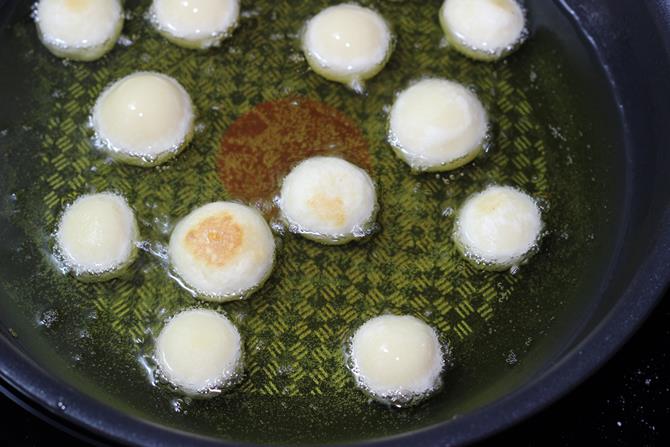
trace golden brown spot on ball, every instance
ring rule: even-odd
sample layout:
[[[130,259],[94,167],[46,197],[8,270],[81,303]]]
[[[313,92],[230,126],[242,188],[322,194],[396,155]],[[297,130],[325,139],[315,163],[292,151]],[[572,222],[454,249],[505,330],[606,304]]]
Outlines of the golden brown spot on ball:
[[[321,219],[339,226],[345,223],[346,219],[343,201],[340,197],[332,197],[321,193],[317,193],[310,198],[307,203],[308,207]]]
[[[90,0],[66,0],[65,4],[66,8],[74,12],[78,12],[82,11],[87,8],[90,4]]]
[[[505,0],[493,0],[493,4],[506,11],[512,13],[514,12],[514,8],[512,4]]]
[[[504,195],[498,192],[495,192],[479,198],[478,208],[483,211],[489,213],[493,212],[500,207],[501,203],[501,199],[502,199]]]
[[[206,218],[188,232],[185,238],[185,244],[189,251],[198,259],[216,267],[223,267],[233,258],[237,255],[241,248],[243,236],[243,228],[237,223],[232,215],[226,212]]]

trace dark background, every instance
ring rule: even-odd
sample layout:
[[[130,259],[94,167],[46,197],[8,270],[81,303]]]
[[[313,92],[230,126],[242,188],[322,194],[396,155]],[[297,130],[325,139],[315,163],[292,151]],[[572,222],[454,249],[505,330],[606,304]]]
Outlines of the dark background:
[[[670,346],[670,291],[636,334],[604,367],[588,380],[552,406],[522,423],[478,445],[482,447],[513,445],[517,447],[542,445],[547,446],[603,445],[608,446],[651,446],[670,445],[670,355],[667,351]],[[62,444],[75,447],[89,445],[55,428],[21,408],[8,398],[0,395],[0,413],[2,420],[0,427],[0,445],[19,446],[36,446]]]

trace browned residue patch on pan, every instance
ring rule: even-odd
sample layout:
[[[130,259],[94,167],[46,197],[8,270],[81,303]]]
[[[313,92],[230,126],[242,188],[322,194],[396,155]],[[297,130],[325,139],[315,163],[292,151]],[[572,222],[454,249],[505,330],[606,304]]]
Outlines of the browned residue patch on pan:
[[[260,104],[236,120],[227,130],[222,140],[218,162],[219,175],[227,190],[234,198],[249,202],[271,199],[278,189],[281,180],[293,166],[306,158],[317,155],[338,155],[370,172],[371,166],[367,142],[357,125],[339,110],[321,102],[304,98],[287,98]]]

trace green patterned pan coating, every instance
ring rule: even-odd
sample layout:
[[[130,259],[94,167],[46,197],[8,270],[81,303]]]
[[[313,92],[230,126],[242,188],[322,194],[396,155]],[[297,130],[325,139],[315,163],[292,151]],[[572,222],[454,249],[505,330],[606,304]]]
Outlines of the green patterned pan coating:
[[[234,441],[301,443],[349,441],[384,437],[430,426],[481,406],[512,391],[555,355],[589,308],[592,280],[609,237],[604,224],[615,210],[607,192],[615,173],[606,119],[592,120],[600,113],[598,101],[587,101],[592,69],[578,40],[559,38],[560,33],[575,33],[549,2],[529,2],[532,36],[517,53],[498,63],[477,63],[446,47],[438,19],[439,1],[365,1],[386,16],[399,39],[386,69],[366,83],[367,93],[361,96],[310,71],[300,49],[299,32],[305,21],[330,2],[306,1],[243,2],[239,26],[220,48],[194,52],[168,43],[144,18],[149,1],[125,3],[128,14],[120,43],[104,58],[93,63],[64,62],[41,47],[34,25],[26,15],[1,34],[1,63],[0,90],[8,105],[0,113],[0,183],[3,237],[0,243],[0,330],[12,330],[23,349],[65,381],[124,412],[178,429]],[[378,232],[364,242],[329,248],[286,232],[278,233],[277,265],[267,284],[248,300],[218,304],[197,301],[171,277],[162,255],[174,224],[194,208],[210,201],[237,200],[260,204],[274,222],[272,195],[291,165],[313,153],[336,153],[366,168],[379,188]],[[165,165],[149,169],[113,162],[92,146],[88,118],[96,99],[108,84],[137,70],[159,71],[177,79],[190,93],[198,114],[194,139],[185,151]],[[492,119],[492,146],[472,164],[444,174],[413,174],[386,142],[387,114],[396,94],[414,80],[429,76],[456,80],[475,90]],[[352,332],[368,319],[384,313],[411,314],[435,327],[454,354],[440,393],[418,407],[399,411],[368,401],[344,367],[343,345]],[[246,369],[241,386],[213,399],[187,400],[162,383],[152,383],[150,354],[154,337],[170,315],[197,306],[223,311],[237,324],[244,338]],[[84,284],[61,274],[51,257],[52,234],[65,204],[90,191],[116,191],[126,196],[137,214],[144,251],[125,277],[100,284]],[[538,254],[515,273],[482,272],[464,261],[451,239],[454,211],[467,196],[491,183],[509,184],[523,189],[543,202],[547,233]]]

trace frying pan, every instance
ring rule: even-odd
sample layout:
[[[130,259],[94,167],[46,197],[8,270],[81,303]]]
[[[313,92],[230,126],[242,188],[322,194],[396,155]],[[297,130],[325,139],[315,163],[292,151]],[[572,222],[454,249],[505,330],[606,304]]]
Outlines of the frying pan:
[[[358,96],[307,71],[297,49],[296,30],[327,1],[261,2],[245,6],[240,27],[222,49],[199,53],[169,46],[141,18],[147,2],[125,2],[130,15],[122,42],[103,60],[90,64],[63,63],[41,48],[29,18],[29,2],[1,2],[0,95],[0,372],[3,392],[69,430],[86,432],[91,438],[152,445],[268,443],[277,444],[334,443],[449,445],[467,444],[507,427],[564,395],[606,361],[649,314],[667,286],[670,275],[670,157],[667,149],[670,101],[670,5],[661,1],[535,1],[527,1],[532,36],[519,52],[496,64],[473,63],[444,47],[436,17],[440,2],[370,2],[390,20],[398,36],[396,51],[385,70],[369,83],[366,96]],[[277,270],[262,291],[247,301],[222,305],[198,303],[167,276],[165,267],[156,256],[174,220],[205,201],[227,198],[261,204],[286,167],[263,148],[281,151],[289,141],[298,155],[280,151],[283,159],[331,150],[366,166],[377,181],[382,201],[379,232],[365,244],[327,249],[290,235],[278,234],[281,247]],[[108,82],[138,69],[162,71],[175,77],[190,91],[199,112],[199,128],[191,148],[165,167],[149,170],[112,163],[91,146],[86,118],[96,97]],[[398,90],[424,75],[454,78],[477,91],[493,120],[493,144],[488,153],[469,166],[445,175],[413,175],[394,157],[384,141],[386,110]],[[434,325],[454,352],[441,391],[419,407],[396,410],[367,401],[341,366],[341,348],[353,330],[366,319],[382,313],[411,313]],[[227,312],[246,337],[247,373],[241,386],[213,399],[184,399],[163,383],[154,383],[150,359],[153,334],[172,313],[198,305]],[[137,211],[147,243],[133,274],[109,283],[85,286],[60,273],[51,260],[51,231],[62,207],[83,192],[106,189],[123,192]],[[479,272],[460,259],[450,241],[451,212],[467,195],[491,182],[516,184],[541,199],[549,231],[537,256],[515,273]],[[317,123],[323,133],[299,127],[304,122]],[[300,105],[296,113],[286,111],[293,102]]]

